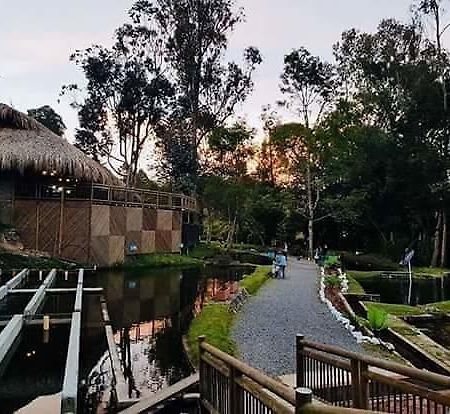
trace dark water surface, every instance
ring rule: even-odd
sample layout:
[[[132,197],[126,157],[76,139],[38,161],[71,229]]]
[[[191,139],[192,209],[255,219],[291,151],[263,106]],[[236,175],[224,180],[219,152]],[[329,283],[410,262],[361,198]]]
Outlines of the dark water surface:
[[[367,293],[375,294],[379,294],[381,302],[396,304],[408,304],[408,297],[410,281],[408,277],[388,277],[384,276],[379,278],[368,280],[358,280]],[[414,279],[412,283],[411,305],[425,304],[442,301],[450,300],[450,277],[447,276],[442,278]]]
[[[135,394],[146,396],[166,386],[173,384],[191,373],[191,367],[183,351],[182,338],[192,320],[209,298],[226,298],[243,274],[251,272],[250,267],[238,267],[222,268],[209,266],[199,269],[174,269],[109,271],[85,274],[84,287],[103,287],[116,343],[123,355],[128,348],[121,346],[129,339],[130,358],[128,367]],[[13,354],[0,381],[0,414],[6,414],[26,405],[38,397],[60,392],[62,387],[70,326],[51,326],[49,336],[44,338],[42,326],[26,326],[17,349]],[[91,379],[90,394],[102,385],[100,371],[107,379],[108,362],[107,344],[102,318],[99,294],[84,294],[83,301],[80,364],[80,378]],[[64,314],[73,312],[74,294],[59,293],[47,295],[41,314],[55,313]],[[0,320],[8,315],[22,312],[31,295],[9,295],[6,300],[0,302]],[[70,276],[67,281],[63,274],[58,276],[56,287],[74,287],[77,278]],[[27,280],[26,287],[31,288],[39,285],[37,276]]]

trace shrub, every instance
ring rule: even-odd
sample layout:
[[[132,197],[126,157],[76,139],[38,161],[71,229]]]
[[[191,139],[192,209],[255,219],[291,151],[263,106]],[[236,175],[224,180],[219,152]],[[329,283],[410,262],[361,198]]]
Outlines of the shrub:
[[[368,271],[374,270],[391,271],[400,269],[398,265],[389,259],[378,255],[372,254],[354,255],[356,254],[345,252],[341,254],[341,260],[343,265],[345,269]]]
[[[368,319],[371,330],[379,332],[387,328],[388,324],[388,313],[384,310],[377,307],[370,307],[368,308],[367,319]]]
[[[341,281],[339,277],[334,275],[332,276],[326,276],[324,279],[324,283],[326,287],[331,288],[340,288],[341,286]]]
[[[326,256],[325,260],[324,261],[324,267],[328,268],[335,269],[339,268],[340,266],[341,265],[339,256]]]

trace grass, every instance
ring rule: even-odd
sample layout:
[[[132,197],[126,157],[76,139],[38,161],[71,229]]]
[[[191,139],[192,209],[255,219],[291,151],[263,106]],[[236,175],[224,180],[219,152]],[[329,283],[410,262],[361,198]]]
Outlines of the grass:
[[[208,343],[231,355],[236,355],[236,346],[234,342],[231,338],[231,329],[234,319],[234,314],[228,311],[228,306],[224,304],[211,304],[205,306],[199,316],[192,322],[188,332],[187,339],[191,359],[194,364],[198,365],[199,358],[198,341],[199,336],[204,335]]]
[[[252,295],[256,294],[261,287],[265,284],[270,277],[270,273],[271,269],[270,266],[258,266],[252,274],[245,277],[239,282],[240,287],[246,289],[248,293]]]
[[[376,308],[381,309],[391,315],[398,316],[418,315],[424,313],[424,310],[418,307],[406,305],[393,304],[373,302],[364,302],[364,305],[368,308]]]
[[[413,270],[413,275],[416,277],[442,277],[444,273],[450,273],[449,269],[440,268],[426,267],[414,267]]]
[[[442,301],[444,302],[439,302],[427,304],[422,306],[425,312],[436,313],[440,312],[449,313],[450,311],[450,301]]]
[[[346,272],[348,276],[349,276],[357,281],[360,280],[374,279],[379,277],[380,276],[382,272],[380,271],[358,271],[352,270]]]
[[[183,267],[198,266],[202,264],[202,260],[195,258],[187,256],[176,254],[149,254],[147,255],[143,255],[132,257],[126,262],[122,265],[119,265],[119,267],[126,268],[148,268],[171,267]]]
[[[80,266],[75,263],[61,260],[54,258],[41,257],[24,255],[17,253],[13,253],[2,251],[0,251],[0,269],[7,270],[28,268],[31,269],[48,270],[53,268],[69,270]]]
[[[347,293],[354,294],[365,294],[365,290],[364,289],[361,285],[354,277],[349,274],[347,274],[348,285],[348,289]]]

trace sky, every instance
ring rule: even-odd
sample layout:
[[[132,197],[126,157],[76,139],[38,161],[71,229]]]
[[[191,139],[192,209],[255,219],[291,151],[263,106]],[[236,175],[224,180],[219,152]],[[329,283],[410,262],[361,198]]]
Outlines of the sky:
[[[75,50],[88,47],[92,44],[111,45],[114,30],[127,20],[127,12],[134,0],[0,0],[0,102],[11,104],[21,111],[49,104],[62,116],[68,128],[66,136],[71,140],[78,123],[75,111],[71,108],[67,97],[60,100],[59,94],[63,84],[83,83],[83,75],[68,59]],[[281,97],[279,91],[279,79],[283,64],[283,57],[293,49],[303,46],[324,59],[332,62],[332,45],[337,41],[343,31],[353,27],[365,31],[374,31],[382,18],[391,17],[408,21],[410,0],[238,0],[238,4],[245,8],[246,22],[237,28],[230,41],[228,58],[239,60],[243,50],[246,46],[257,46],[261,51],[264,61],[255,74],[255,90],[243,106],[237,108],[237,115],[245,118],[252,127],[259,129],[261,109],[264,105],[276,103]]]

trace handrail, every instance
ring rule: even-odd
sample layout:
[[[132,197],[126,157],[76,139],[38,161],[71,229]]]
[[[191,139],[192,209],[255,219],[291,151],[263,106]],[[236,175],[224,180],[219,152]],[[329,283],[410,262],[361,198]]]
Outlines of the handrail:
[[[205,351],[226,363],[231,367],[237,369],[238,371],[267,389],[286,401],[295,406],[296,401],[295,390],[282,383],[270,377],[258,370],[249,366],[233,357],[202,341],[200,341],[200,349]]]
[[[450,388],[450,377],[432,372],[425,371],[415,368],[402,365],[391,361],[387,361],[359,353],[342,349],[335,346],[317,343],[307,340],[303,340],[301,344],[305,347],[351,359],[356,359],[369,365],[389,371],[390,371],[427,382],[431,382],[437,385]]]
[[[329,406],[312,400],[312,390],[301,387],[295,389],[273,378],[206,343],[205,336],[198,337],[200,357],[200,398],[202,406],[209,414],[254,414],[262,412],[281,414],[313,414],[317,413],[330,414],[353,414],[374,413],[374,411],[343,407]]]

